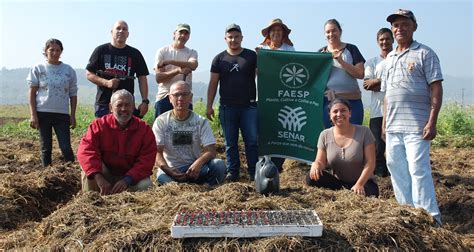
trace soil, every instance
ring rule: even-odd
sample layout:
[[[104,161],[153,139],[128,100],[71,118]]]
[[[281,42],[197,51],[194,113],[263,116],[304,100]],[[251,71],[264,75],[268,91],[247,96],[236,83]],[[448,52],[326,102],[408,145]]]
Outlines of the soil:
[[[104,249],[171,248],[179,250],[226,249],[230,250],[263,249],[371,249],[474,250],[474,199],[473,149],[434,148],[431,154],[433,173],[438,202],[443,218],[444,225],[439,229],[424,211],[398,205],[394,199],[390,178],[377,178],[381,194],[379,199],[367,199],[352,195],[349,191],[336,192],[317,188],[308,188],[303,185],[303,179],[310,166],[295,161],[287,160],[280,178],[282,191],[277,195],[265,196],[256,193],[254,185],[246,177],[245,168],[240,182],[227,184],[216,188],[194,185],[157,186],[149,192],[131,193],[103,197],[95,193],[80,193],[80,166],[76,163],[63,163],[54,141],[53,166],[44,168],[40,165],[38,141],[0,138],[0,249],[49,248]],[[315,208],[321,215],[325,228],[323,238],[317,239],[283,237],[247,239],[193,239],[173,240],[170,236],[169,229],[173,216],[179,211],[196,208],[205,210],[248,209],[298,209]],[[109,228],[119,230],[123,224],[128,233],[107,233]],[[218,141],[218,156],[224,159],[222,139]],[[109,208],[118,209],[126,206],[128,212],[103,212]],[[157,227],[144,225],[143,221],[160,223]],[[78,139],[74,139],[73,149],[77,149]],[[77,240],[75,246],[65,241]],[[175,195],[181,195],[180,200],[172,199]]]

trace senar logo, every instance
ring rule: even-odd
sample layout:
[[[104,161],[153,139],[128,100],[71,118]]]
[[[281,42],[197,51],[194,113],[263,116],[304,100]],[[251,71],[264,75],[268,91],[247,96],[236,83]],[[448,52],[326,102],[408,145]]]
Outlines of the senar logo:
[[[294,109],[288,106],[285,106],[279,111],[278,116],[278,120],[282,125],[284,129],[292,131],[301,131],[301,129],[306,123],[307,116],[306,115],[305,111],[300,107],[294,108]]]
[[[307,118],[306,113],[301,107],[294,108],[294,109],[288,106],[284,106],[278,113],[278,120],[286,131],[278,131],[278,137],[292,142],[304,142],[305,138],[304,134],[296,133],[301,131],[302,127],[307,124],[306,123]]]
[[[306,68],[306,67],[301,64],[297,63],[289,63],[282,67],[280,71],[280,79],[283,85],[284,85],[289,88],[298,88],[302,87],[307,84],[309,77],[309,72]]]

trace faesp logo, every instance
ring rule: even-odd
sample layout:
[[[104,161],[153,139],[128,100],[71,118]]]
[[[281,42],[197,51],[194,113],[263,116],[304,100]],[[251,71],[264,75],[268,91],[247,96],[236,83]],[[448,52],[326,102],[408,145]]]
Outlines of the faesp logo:
[[[289,63],[287,64],[281,68],[279,78],[280,76],[280,80],[284,86],[288,87],[293,89],[302,87],[307,84],[307,83],[309,79],[309,72],[304,65],[297,63]]]

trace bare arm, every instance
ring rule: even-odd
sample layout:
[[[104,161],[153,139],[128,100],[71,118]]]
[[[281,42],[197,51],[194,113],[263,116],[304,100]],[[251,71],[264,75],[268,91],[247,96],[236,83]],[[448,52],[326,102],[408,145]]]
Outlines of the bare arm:
[[[315,181],[319,180],[323,173],[323,170],[326,168],[327,164],[327,155],[326,150],[318,148],[317,154],[314,162],[312,163],[310,173],[310,178]]]
[[[142,100],[147,99],[148,99],[148,85],[147,78],[144,74],[143,76],[138,76],[138,80],[140,93],[142,98]],[[140,116],[143,117],[147,113],[148,109],[148,104],[141,102],[138,108],[140,111]]]
[[[338,61],[341,65],[343,69],[347,72],[353,77],[357,79],[363,79],[364,77],[364,65],[362,62],[358,63],[355,65],[350,64],[346,62],[340,57],[339,57]]]
[[[118,87],[120,80],[116,78],[115,78],[108,80],[104,78],[98,76],[94,73],[87,70],[86,71],[86,78],[91,82],[98,86],[103,87],[112,88],[110,89],[115,89]]]
[[[336,50],[332,52],[333,59],[334,58],[341,66],[341,67],[353,77],[357,79],[363,79],[364,77],[364,63],[360,62],[355,65],[350,64],[346,62],[342,59],[342,54],[344,50]]]
[[[158,67],[158,65],[155,69],[155,79],[157,83],[161,83],[166,82],[170,80],[174,77],[179,74],[182,74],[181,68],[176,68],[172,70],[168,71],[164,71],[164,67]]]
[[[383,118],[381,132],[381,137],[384,142],[386,142],[386,127],[387,109],[387,98],[385,95],[384,99],[383,108]]]
[[[190,68],[193,72],[198,66],[198,62],[195,60],[185,61],[169,60],[165,60],[158,66],[161,67],[167,65],[172,65],[177,66],[181,68]]]
[[[39,87],[30,87],[29,92],[29,98],[30,116],[30,127],[34,129],[38,129],[38,120],[36,106],[36,99],[38,88]]]
[[[365,192],[364,187],[367,182],[373,174],[373,173],[375,169],[375,143],[371,143],[373,144],[366,145],[364,148],[364,160],[366,160],[364,167],[360,176],[355,184],[351,189],[351,190],[357,194],[364,195],[365,195]]]
[[[206,113],[207,117],[211,122],[213,119],[214,115],[213,104],[214,100],[217,90],[219,79],[219,74],[217,73],[211,73],[210,78],[207,95],[207,108]]]
[[[377,78],[373,78],[375,79],[368,79],[364,80],[363,85],[364,89],[372,91],[380,91],[381,85],[381,79]]]
[[[157,83],[160,83],[169,81],[177,75],[179,74],[183,74],[185,76],[193,71],[198,67],[198,63],[196,59],[193,58],[187,61],[169,60],[164,60],[160,62],[159,63],[155,68],[155,78]],[[164,70],[166,65],[173,65],[178,67],[171,70],[167,71]]]
[[[441,108],[443,95],[442,82],[440,81],[436,81],[432,83],[431,83],[430,87],[431,91],[431,107],[430,116],[426,125],[424,128],[423,133],[423,139],[428,140],[433,140],[436,136],[437,132],[436,127],[438,116]]]
[[[216,154],[216,151],[215,144],[210,144],[212,145],[205,146],[203,152],[199,158],[195,160],[188,170],[187,173],[190,178],[195,180],[198,179],[200,170],[201,170],[202,166],[211,160],[215,158]]]

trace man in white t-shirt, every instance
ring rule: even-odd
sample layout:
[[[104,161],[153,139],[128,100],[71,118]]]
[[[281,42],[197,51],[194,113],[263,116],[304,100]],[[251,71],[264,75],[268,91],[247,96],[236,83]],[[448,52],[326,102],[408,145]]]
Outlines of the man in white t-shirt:
[[[192,73],[198,66],[198,56],[196,51],[185,46],[190,37],[191,30],[189,24],[178,24],[173,34],[173,42],[171,45],[165,46],[157,50],[154,67],[156,81],[159,85],[156,97],[155,110],[155,118],[161,114],[172,109],[173,109],[168,96],[171,84],[184,79],[192,88]]]
[[[220,184],[224,181],[226,169],[224,161],[216,158],[216,141],[209,123],[205,118],[190,110],[189,105],[192,100],[192,96],[190,85],[184,81],[179,81],[171,85],[169,94],[173,109],[162,114],[156,118],[153,127],[153,131],[155,135],[158,151],[156,160],[159,171],[157,175],[157,179],[160,184],[164,184],[175,181],[179,182],[206,183],[210,185],[215,185]]]
[[[385,152],[385,143],[382,137],[383,107],[385,92],[381,91],[381,80],[386,63],[385,59],[390,52],[392,51],[394,38],[392,31],[388,28],[381,28],[377,33],[377,43],[380,49],[379,55],[368,60],[365,64],[365,74],[363,88],[371,93],[370,118],[369,126],[373,135],[374,135],[376,142],[376,163],[375,174],[382,177],[390,176],[386,165]]]

